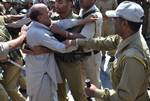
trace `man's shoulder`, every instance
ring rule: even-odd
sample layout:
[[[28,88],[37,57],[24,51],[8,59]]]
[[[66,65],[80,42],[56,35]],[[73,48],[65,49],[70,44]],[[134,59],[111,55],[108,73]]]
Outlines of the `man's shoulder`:
[[[136,48],[132,47],[134,48],[129,48],[124,51],[123,54],[125,57],[132,58],[136,58],[143,59],[144,58],[143,51],[145,51],[138,48]]]

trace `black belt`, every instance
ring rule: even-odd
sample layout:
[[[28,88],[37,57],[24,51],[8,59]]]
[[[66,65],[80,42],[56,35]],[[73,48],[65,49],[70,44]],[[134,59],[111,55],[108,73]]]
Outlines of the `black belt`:
[[[60,60],[59,59],[64,61],[67,62],[73,62],[78,61],[83,59],[87,56],[91,56],[92,54],[92,52],[83,53],[79,52],[81,53],[77,52],[73,52],[69,53],[65,53],[63,54],[57,53],[55,54],[56,58],[56,60]],[[93,51],[94,55],[95,54],[99,53],[99,51]]]
[[[92,52],[88,52],[84,53],[85,52],[81,53],[75,52],[74,55],[80,55],[87,56],[91,56],[92,54]],[[99,51],[93,51],[94,55],[95,54],[99,53]]]

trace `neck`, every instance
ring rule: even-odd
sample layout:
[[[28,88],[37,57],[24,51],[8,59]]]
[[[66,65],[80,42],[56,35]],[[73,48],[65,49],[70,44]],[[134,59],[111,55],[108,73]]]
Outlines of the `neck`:
[[[124,40],[133,35],[134,34],[136,34],[132,31],[128,31],[130,32],[125,33],[121,36],[123,40]]]
[[[72,10],[70,10],[70,11],[59,15],[60,17],[60,19],[64,19],[70,17],[71,13],[72,15]]]

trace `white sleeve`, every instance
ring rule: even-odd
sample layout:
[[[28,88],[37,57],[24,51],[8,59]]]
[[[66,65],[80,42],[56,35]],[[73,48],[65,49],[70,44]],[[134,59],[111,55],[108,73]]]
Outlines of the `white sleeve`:
[[[69,28],[71,28],[78,25],[78,24],[80,20],[78,19],[65,19],[63,20],[58,20],[56,23],[59,27],[65,30]]]

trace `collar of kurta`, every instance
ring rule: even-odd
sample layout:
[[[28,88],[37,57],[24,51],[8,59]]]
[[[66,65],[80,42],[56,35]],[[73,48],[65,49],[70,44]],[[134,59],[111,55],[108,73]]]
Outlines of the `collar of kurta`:
[[[50,28],[47,26],[36,21],[32,21],[31,24],[32,25],[36,26],[43,29],[50,31]]]
[[[99,12],[99,9],[95,6],[97,5],[93,5],[90,9],[84,12],[82,8],[80,11],[79,16],[81,17],[87,13],[93,10],[98,10]]]
[[[119,45],[118,44],[118,48],[116,52],[116,57],[120,56],[119,55],[129,44],[132,45],[134,41],[138,40],[139,38],[140,40],[141,34],[138,32],[132,35],[126,39],[121,41]]]

